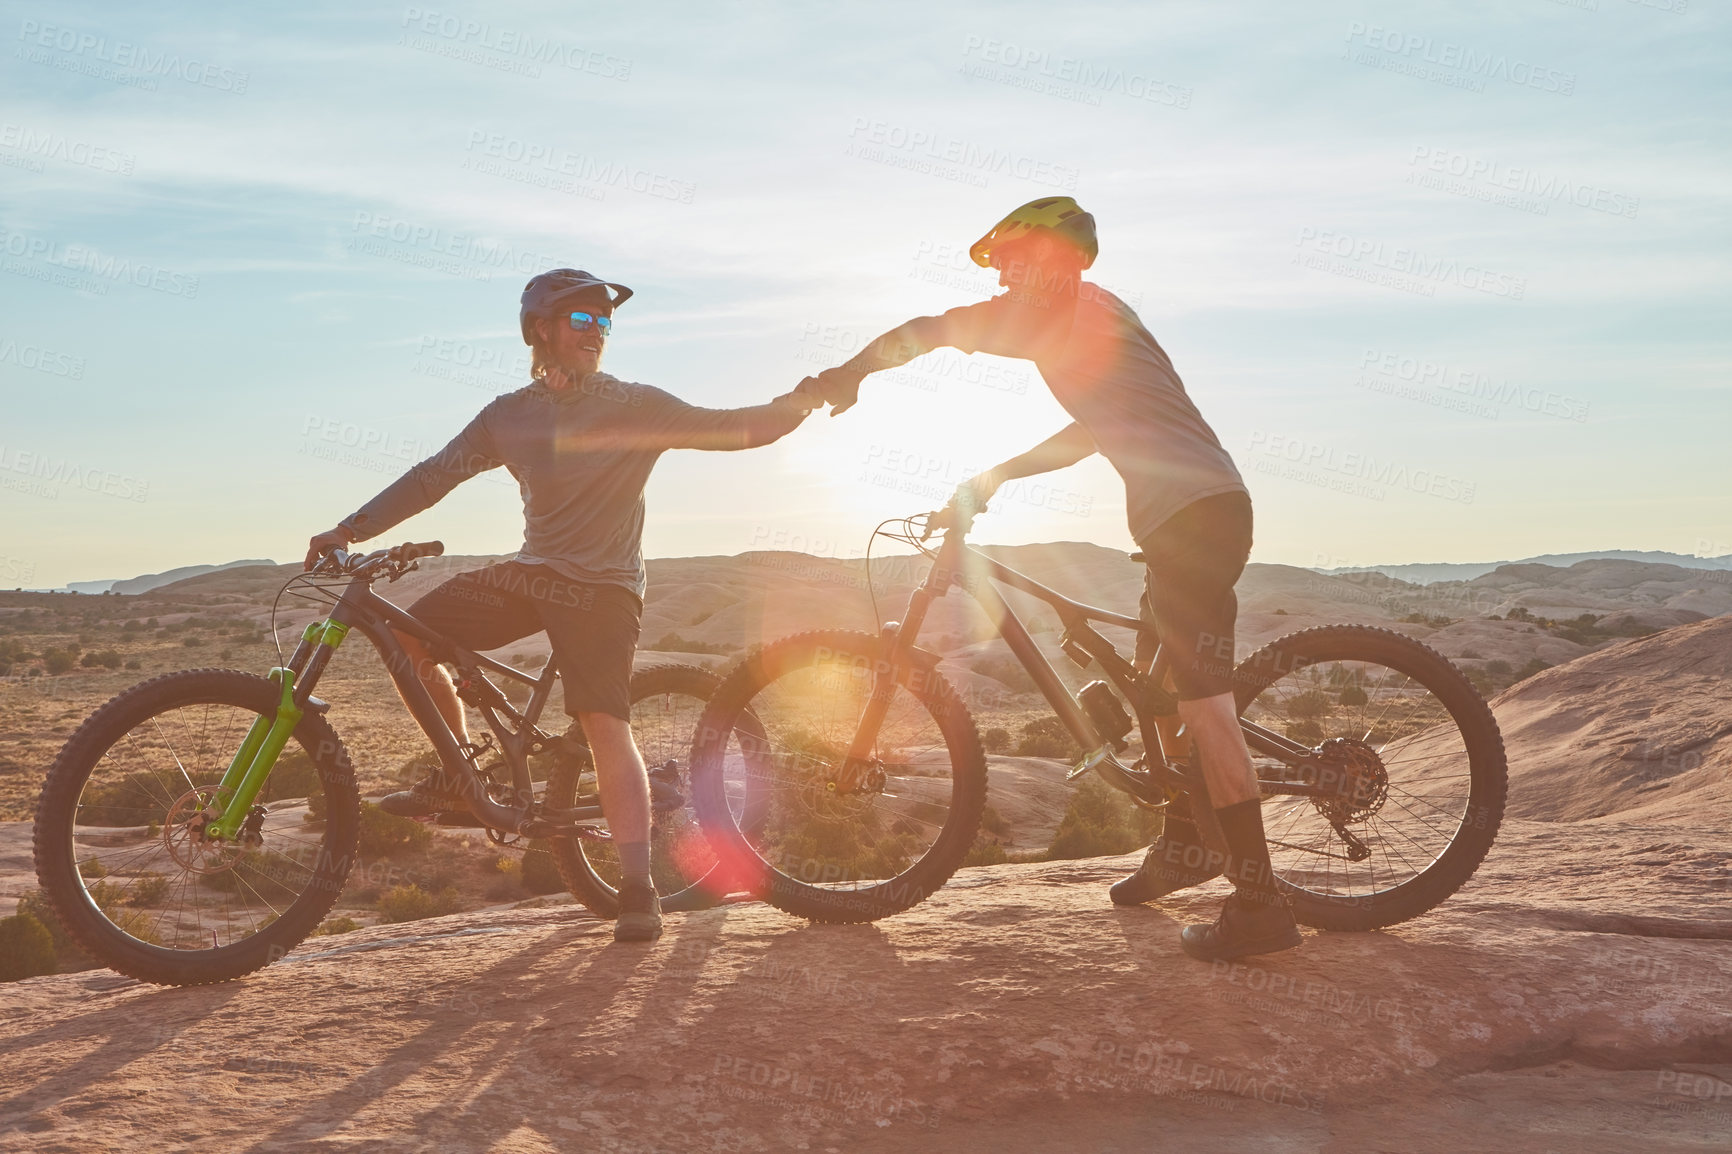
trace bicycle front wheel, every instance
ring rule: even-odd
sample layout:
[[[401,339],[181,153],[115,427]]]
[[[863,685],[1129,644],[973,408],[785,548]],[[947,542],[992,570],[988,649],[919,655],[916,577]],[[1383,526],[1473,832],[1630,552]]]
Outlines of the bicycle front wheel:
[[[205,812],[215,799],[215,788],[256,718],[275,718],[281,693],[275,684],[252,674],[223,670],[194,670],[165,675],[129,689],[101,707],[71,736],[49,772],[33,827],[35,864],[42,891],[68,935],[97,960],[123,974],[158,984],[190,985],[231,979],[271,963],[310,934],[337,900],[351,865],[358,834],[359,797],[346,750],[321,715],[308,711],[276,764],[239,842],[204,839]]]
[[[1489,708],[1459,669],[1426,645],[1393,631],[1363,626],[1333,626],[1302,631],[1274,641],[1245,660],[1235,672],[1237,701],[1242,717],[1314,750],[1318,760],[1300,776],[1304,784],[1328,787],[1311,797],[1264,790],[1263,817],[1272,865],[1299,921],[1323,929],[1365,930],[1415,918],[1447,898],[1470,878],[1488,851],[1503,816],[1508,776],[1501,735]],[[1292,779],[1291,771],[1276,759],[1253,755],[1258,777],[1266,782]]]
[[[710,841],[732,874],[770,903],[799,917],[826,922],[863,922],[908,909],[948,881],[973,843],[986,802],[986,766],[974,720],[936,669],[937,656],[916,650],[902,667],[891,668],[887,640],[865,633],[826,630],[787,638],[756,650],[725,679],[699,723],[692,754],[694,803]],[[863,765],[843,767],[861,719],[875,691],[888,694],[888,706]]]

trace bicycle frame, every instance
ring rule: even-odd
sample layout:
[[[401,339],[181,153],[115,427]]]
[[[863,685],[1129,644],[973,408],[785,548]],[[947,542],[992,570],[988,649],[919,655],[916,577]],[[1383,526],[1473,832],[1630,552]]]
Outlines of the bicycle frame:
[[[888,659],[893,674],[878,679],[848,753],[843,789],[856,785],[858,769],[866,765],[895,687],[895,671],[908,664],[930,605],[957,585],[974,597],[1066,728],[1085,752],[1070,777],[1095,770],[1110,784],[1152,807],[1166,804],[1172,753],[1162,748],[1153,717],[1177,713],[1177,700],[1161,688],[1171,657],[1160,648],[1147,669],[1139,669],[1090,625],[1097,622],[1126,628],[1141,636],[1153,632],[1146,621],[1075,601],[966,544],[969,517],[946,532],[925,579],[911,595],[904,617],[883,627],[894,638]],[[1150,770],[1140,772],[1121,765],[1082,705],[1066,686],[993,582],[1026,592],[1055,608],[1065,631],[1059,644],[1082,666],[1094,661],[1130,704],[1145,742]],[[1338,792],[1337,774],[1323,765],[1315,751],[1241,717],[1240,724],[1250,750],[1280,763],[1287,772],[1276,778],[1258,777],[1261,793],[1329,797]]]
[[[537,812],[527,758],[558,740],[536,725],[558,676],[553,659],[534,677],[456,644],[371,590],[372,575],[351,578],[329,616],[308,625],[287,665],[271,670],[270,678],[281,686],[282,698],[275,718],[258,717],[216,790],[223,809],[210,828],[215,835],[233,838],[239,831],[282,748],[305,711],[323,712],[329,705],[312,695],[329,661],[348,633],[358,629],[375,646],[414,719],[432,742],[448,780],[457,783],[472,815],[488,828],[531,836],[547,836],[580,821],[603,816],[599,805],[580,805],[568,810]],[[397,633],[412,635],[442,655],[449,654],[458,670],[458,695],[480,710],[511,772],[512,805],[495,801],[461,749],[457,740],[420,678]],[[530,699],[520,712],[485,674],[487,670],[530,686]]]

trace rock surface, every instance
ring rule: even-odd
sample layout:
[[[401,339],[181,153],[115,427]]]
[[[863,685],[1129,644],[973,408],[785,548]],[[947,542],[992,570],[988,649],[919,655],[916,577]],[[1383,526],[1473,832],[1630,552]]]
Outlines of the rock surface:
[[[240,1149],[716,1151],[1545,1151],[1714,1150],[1732,1143],[1732,926],[1722,869],[1732,838],[1719,830],[1513,822],[1475,881],[1429,916],[1374,934],[1308,933],[1302,948],[1237,966],[1196,964],[1176,949],[1177,926],[1212,914],[1224,882],[1134,910],[1112,908],[1102,891],[1134,858],[971,869],[913,912],[870,926],[808,926],[755,903],[669,917],[666,937],[651,946],[614,945],[606,927],[568,906],[470,915],[315,940],[249,980],[189,990],[149,988],[102,971],[27,980],[8,987],[0,1020],[0,1150],[93,1152],[181,1147]]]

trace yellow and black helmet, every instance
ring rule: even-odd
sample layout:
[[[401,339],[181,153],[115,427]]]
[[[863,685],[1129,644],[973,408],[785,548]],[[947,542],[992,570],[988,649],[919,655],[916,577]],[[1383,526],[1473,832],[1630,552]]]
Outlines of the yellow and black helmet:
[[[980,267],[989,267],[992,249],[997,245],[1023,237],[1039,229],[1048,229],[1074,244],[1084,255],[1083,268],[1091,267],[1098,254],[1098,244],[1093,216],[1082,210],[1073,198],[1066,196],[1037,199],[1016,208],[970,247],[970,258]]]

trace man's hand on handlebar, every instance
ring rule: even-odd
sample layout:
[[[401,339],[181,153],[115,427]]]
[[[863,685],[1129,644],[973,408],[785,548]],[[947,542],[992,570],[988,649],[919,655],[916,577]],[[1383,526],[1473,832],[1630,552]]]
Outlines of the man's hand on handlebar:
[[[949,503],[970,513],[975,514],[985,512],[989,501],[996,493],[1002,482],[992,470],[963,481],[955,491]]]
[[[308,553],[304,561],[304,570],[309,571],[313,570],[327,554],[337,549],[345,548],[354,541],[354,537],[346,527],[340,525],[310,538]]]

